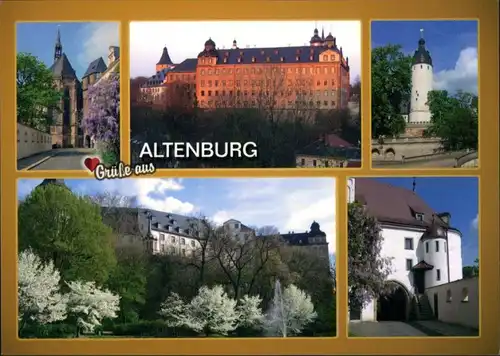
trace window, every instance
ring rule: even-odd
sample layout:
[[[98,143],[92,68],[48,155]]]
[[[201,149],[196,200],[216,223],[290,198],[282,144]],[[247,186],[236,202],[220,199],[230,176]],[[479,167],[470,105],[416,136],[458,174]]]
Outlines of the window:
[[[303,157],[301,160],[301,166],[304,166],[305,164],[305,160]]]
[[[449,288],[446,292],[446,301],[447,303],[451,303],[452,301],[452,294],[450,289]]]
[[[324,55],[323,58],[324,61],[327,61],[328,60],[328,56],[326,55]]]
[[[425,245],[425,252],[428,253],[429,253],[429,242],[426,242]]]
[[[195,247],[195,240],[191,240],[191,246],[194,247]]]
[[[171,242],[174,243],[176,242],[176,240],[175,236],[172,236],[171,238]]]
[[[182,249],[182,256],[184,256],[185,258],[186,254],[186,250],[184,249]]]
[[[439,252],[439,241],[435,241],[435,252]]]
[[[415,216],[416,220],[423,221],[424,219],[424,214],[420,213],[416,213]]]
[[[406,271],[410,271],[413,265],[413,260],[411,259],[406,259]]]
[[[165,241],[165,235],[162,233],[160,233],[160,241]]]
[[[185,238],[181,238],[181,244],[184,245],[185,245]]]
[[[235,222],[234,227],[235,229],[239,229],[240,228],[240,224],[236,223]]]
[[[414,249],[413,244],[413,238],[405,238],[405,250],[412,250]]]
[[[441,273],[440,269],[437,269],[436,272],[436,281],[440,281],[441,279]]]
[[[448,250],[447,246],[447,242],[444,242],[444,252],[448,253],[446,252],[449,252],[446,250]]]
[[[468,303],[469,301],[468,290],[465,286],[462,290],[462,297],[461,295],[462,299],[462,303]]]
[[[315,160],[313,160],[313,166],[316,167],[317,165],[317,161]]]

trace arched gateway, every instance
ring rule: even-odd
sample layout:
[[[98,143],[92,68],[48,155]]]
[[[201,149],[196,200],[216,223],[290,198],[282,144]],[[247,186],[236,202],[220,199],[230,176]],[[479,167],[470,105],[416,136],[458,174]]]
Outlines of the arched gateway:
[[[377,317],[377,321],[405,321],[409,318],[411,303],[411,295],[407,288],[401,283],[393,280],[386,282],[389,284],[390,292],[384,295],[379,296],[377,303],[377,309],[376,313]]]

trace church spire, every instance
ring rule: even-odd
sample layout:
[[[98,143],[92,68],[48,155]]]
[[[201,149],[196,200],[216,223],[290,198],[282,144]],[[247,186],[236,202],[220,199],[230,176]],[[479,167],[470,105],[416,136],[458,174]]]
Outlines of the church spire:
[[[62,55],[62,46],[61,39],[60,30],[59,26],[58,26],[54,52],[54,62],[56,62]]]

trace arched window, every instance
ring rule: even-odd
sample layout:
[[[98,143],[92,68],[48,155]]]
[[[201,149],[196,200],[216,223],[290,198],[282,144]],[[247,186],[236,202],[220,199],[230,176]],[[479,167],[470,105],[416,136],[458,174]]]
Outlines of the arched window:
[[[468,288],[464,287],[462,290],[462,303],[465,303],[469,302]]]
[[[447,303],[451,303],[452,301],[452,294],[450,289],[448,289],[446,293],[446,301]]]

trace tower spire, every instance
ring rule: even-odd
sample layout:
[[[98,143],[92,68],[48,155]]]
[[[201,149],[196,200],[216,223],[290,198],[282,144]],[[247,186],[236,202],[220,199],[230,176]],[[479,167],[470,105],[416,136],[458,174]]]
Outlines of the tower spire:
[[[62,55],[62,47],[60,31],[60,26],[58,26],[56,40],[54,50],[54,62],[56,62]]]
[[[423,39],[424,39],[424,29],[420,29],[420,38]]]

